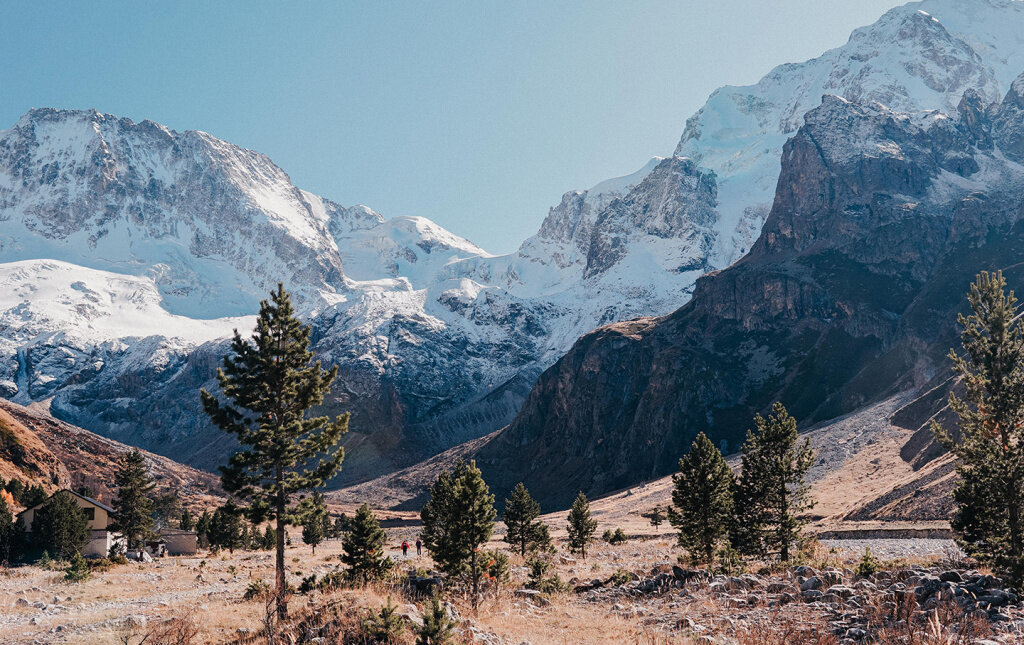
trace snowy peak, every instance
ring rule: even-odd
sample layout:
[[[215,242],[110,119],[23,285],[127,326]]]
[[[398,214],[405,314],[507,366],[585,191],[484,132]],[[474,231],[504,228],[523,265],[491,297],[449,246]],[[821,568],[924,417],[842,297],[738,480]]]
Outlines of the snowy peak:
[[[301,301],[312,305],[333,295],[343,283],[340,258],[327,224],[344,209],[293,187],[287,175],[262,154],[249,151],[199,132],[178,133],[149,121],[138,123],[92,111],[40,109],[29,112],[0,138],[0,217],[9,222],[0,236],[0,261],[51,257],[98,269],[153,277],[170,310],[202,319],[251,312],[255,301],[278,280],[284,280]]]
[[[701,172],[691,159],[672,157],[662,161],[628,194],[613,201],[599,216],[588,252],[585,276],[590,278],[604,273],[630,255],[656,253],[664,240],[678,240],[686,242],[683,246],[671,245],[673,253],[654,262],[663,271],[676,274],[697,270],[706,270],[705,262],[713,242],[717,185],[713,174]]]

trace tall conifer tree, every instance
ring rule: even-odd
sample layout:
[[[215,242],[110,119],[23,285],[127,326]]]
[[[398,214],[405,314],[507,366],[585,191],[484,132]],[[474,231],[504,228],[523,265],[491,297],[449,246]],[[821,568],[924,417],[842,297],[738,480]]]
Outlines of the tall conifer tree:
[[[708,564],[712,561],[719,544],[726,536],[729,530],[733,507],[732,492],[733,477],[732,472],[719,451],[704,433],[700,433],[692,444],[689,453],[679,461],[679,472],[673,477],[672,506],[669,516],[670,522],[678,530],[679,544]]]
[[[472,584],[474,608],[478,600],[479,579],[482,569],[478,552],[491,537],[497,513],[493,505],[494,499],[482,477],[481,472],[473,461],[468,463],[460,461],[451,474],[443,472],[430,490],[431,498],[420,512],[423,525],[422,540],[440,569],[451,576],[469,574]]]
[[[580,553],[585,560],[586,557],[586,545],[593,541],[598,522],[591,517],[589,502],[581,490],[575,500],[569,513],[567,529],[569,537],[569,547],[571,552]]]
[[[1016,585],[1024,584],[1024,330],[1019,319],[1017,301],[1013,292],[1005,293],[1006,281],[1001,273],[982,272],[971,286],[968,298],[972,313],[959,319],[964,356],[950,352],[954,373],[961,378],[965,392],[964,399],[951,392],[949,399],[950,407],[959,417],[960,440],[934,422],[933,431],[944,446],[959,458],[957,469],[960,479],[953,491],[957,509],[952,524],[966,552],[992,565],[1010,577]]]
[[[16,528],[14,516],[3,496],[0,496],[0,564],[9,562],[14,554],[16,546]]]
[[[767,420],[758,414],[754,418],[756,430],[749,433],[742,447],[742,469],[740,486],[744,495],[743,509],[747,516],[739,519],[754,533],[749,539],[761,539],[767,549],[777,549],[783,561],[788,561],[792,548],[800,537],[801,528],[807,523],[806,513],[815,505],[804,477],[815,461],[809,439],[799,440],[796,421],[780,402],[775,402]]]
[[[153,502],[150,496],[155,484],[150,476],[143,456],[136,448],[121,455],[115,477],[115,485],[117,489],[117,496],[112,505],[115,512],[113,518],[113,530],[122,534],[126,538],[128,550],[138,550],[143,548],[146,540],[152,536],[153,520]]]
[[[513,489],[511,498],[506,499],[504,521],[507,530],[503,540],[519,550],[521,556],[525,557],[527,552],[543,546],[550,538],[545,525],[537,519],[540,514],[540,505],[530,495],[524,484],[521,482]]]
[[[231,353],[224,360],[224,367],[218,371],[218,380],[227,404],[204,390],[201,394],[204,409],[217,426],[236,437],[241,447],[221,469],[224,488],[250,503],[250,513],[254,522],[269,517],[276,522],[276,568],[275,591],[278,615],[282,617],[287,614],[285,555],[286,526],[293,520],[292,496],[297,493],[320,487],[340,470],[345,451],[337,445],[348,426],[348,413],[334,419],[324,416],[306,418],[307,411],[322,402],[337,374],[337,366],[325,371],[319,362],[313,363],[309,345],[310,329],[297,319],[288,294],[280,283],[269,301],[262,300],[256,328],[250,339],[244,339],[236,330]]]

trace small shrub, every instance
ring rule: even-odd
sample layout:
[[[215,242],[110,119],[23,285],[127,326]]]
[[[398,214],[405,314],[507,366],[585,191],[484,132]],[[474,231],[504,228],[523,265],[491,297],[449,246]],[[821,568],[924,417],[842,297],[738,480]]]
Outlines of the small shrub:
[[[37,563],[39,567],[46,569],[52,569],[54,563],[48,551],[44,550],[41,555]]]
[[[335,570],[323,575],[318,582],[318,588],[325,592],[340,588],[345,584],[346,577],[343,571],[339,571]]]
[[[618,545],[627,543],[628,538],[624,531],[620,528],[616,528],[607,541],[610,544],[614,545]]]
[[[719,564],[719,571],[723,574],[729,576],[739,575],[746,571],[746,566],[744,560],[737,550],[733,548],[730,544],[723,544],[715,555]]]
[[[878,559],[873,556],[869,547],[865,547],[864,553],[855,570],[856,575],[863,577],[869,577],[878,572],[881,568],[882,563]]]
[[[397,643],[404,632],[405,624],[402,618],[396,614],[397,609],[393,604],[389,595],[385,604],[381,606],[379,613],[371,610],[369,615],[362,623],[364,637],[374,643],[382,643],[386,644]]]
[[[97,558],[86,561],[88,568],[89,566],[90,571],[103,572],[107,571],[113,567],[114,563],[108,558]]]
[[[312,573],[308,577],[303,578],[298,589],[299,593],[306,594],[318,589],[318,582],[316,574]]]
[[[525,586],[530,589],[533,589],[547,594],[560,593],[568,590],[568,585],[556,574],[549,576],[550,563],[546,560],[538,558],[527,560],[527,565],[530,569],[527,582]]]
[[[620,586],[629,583],[632,579],[629,573],[621,569],[614,572],[609,579],[609,583],[614,586]]]
[[[108,551],[108,560],[115,561],[121,559],[127,560],[126,557],[125,543],[118,541],[111,545],[110,549]]]
[[[609,544],[613,534],[611,529],[606,529],[601,536],[601,540]]]
[[[72,557],[64,571],[64,581],[70,583],[77,583],[87,581],[91,574],[90,568],[88,562],[82,557],[80,553],[75,553]]]
[[[272,593],[270,585],[262,579],[258,579],[249,583],[243,596],[244,600],[254,600],[268,597]]]
[[[507,582],[510,578],[510,562],[507,554],[502,551],[485,551],[483,557],[487,578],[496,583],[500,583]]]
[[[451,642],[454,629],[457,625],[448,615],[446,610],[436,595],[433,597],[429,606],[425,607],[421,615],[422,625],[414,629],[417,635],[416,645],[447,645]]]

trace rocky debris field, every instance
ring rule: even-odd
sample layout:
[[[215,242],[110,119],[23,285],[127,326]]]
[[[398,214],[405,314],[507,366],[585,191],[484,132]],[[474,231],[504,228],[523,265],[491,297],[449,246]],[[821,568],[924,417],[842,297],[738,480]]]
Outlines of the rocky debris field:
[[[617,586],[598,580],[576,587],[583,601],[608,606],[612,613],[641,619],[642,624],[656,627],[667,635],[692,635],[698,643],[735,643],[738,637],[783,632],[798,634],[802,642],[837,642],[842,645],[872,642],[899,643],[921,642],[918,632],[969,635],[977,639],[951,641],[941,640],[924,642],[960,642],[984,644],[1024,642],[1024,610],[1018,597],[997,577],[976,571],[938,567],[912,567],[860,577],[848,569],[816,570],[807,566],[796,566],[772,575],[709,576],[706,572],[668,564],[655,565],[648,575]]]

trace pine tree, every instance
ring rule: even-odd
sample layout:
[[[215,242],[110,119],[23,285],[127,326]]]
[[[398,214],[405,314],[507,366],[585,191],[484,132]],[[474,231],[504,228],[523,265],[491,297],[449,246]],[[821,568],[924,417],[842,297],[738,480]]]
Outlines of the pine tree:
[[[242,550],[251,550],[251,539],[250,524],[241,518],[240,523],[242,528],[240,537],[238,543],[239,548]]]
[[[593,541],[598,522],[591,517],[589,502],[581,490],[575,500],[569,513],[567,529],[569,536],[569,547],[571,552],[581,554],[584,559],[586,558],[586,545]]]
[[[726,536],[729,530],[733,507],[732,493],[733,475],[720,452],[704,433],[700,433],[692,444],[689,453],[679,461],[679,472],[673,477],[672,508],[669,516],[670,521],[677,530],[679,544],[708,564],[712,561],[719,544]]]
[[[340,560],[348,567],[347,575],[350,579],[362,582],[381,579],[390,569],[394,563],[385,553],[386,534],[367,503],[360,506],[350,524],[349,530],[342,543],[343,553]]]
[[[208,532],[208,538],[211,546],[228,549],[232,554],[234,549],[241,547],[242,535],[242,508],[232,499],[228,499],[225,504],[215,510],[211,520]]]
[[[334,539],[341,539],[348,530],[349,521],[345,513],[342,514],[334,518],[331,534]]]
[[[447,645],[451,643],[453,632],[457,623],[450,618],[445,608],[437,597],[433,597],[429,606],[425,606],[421,615],[422,624],[415,629],[417,636],[416,645]]]
[[[80,509],[71,493],[64,491],[58,491],[47,500],[34,512],[31,528],[33,545],[36,549],[45,551],[58,559],[67,559],[82,549],[88,541],[87,521],[84,512]]]
[[[11,560],[16,548],[16,528],[15,519],[6,501],[0,496],[0,564],[5,564]]]
[[[232,403],[223,403],[204,389],[201,394],[204,409],[217,426],[236,437],[241,447],[221,470],[225,489],[248,501],[253,521],[262,521],[265,516],[277,522],[275,595],[278,615],[283,617],[287,614],[285,554],[285,527],[292,519],[291,499],[294,494],[320,487],[339,471],[345,452],[338,444],[348,425],[348,413],[333,420],[325,416],[306,418],[307,411],[322,403],[337,374],[337,366],[325,371],[318,362],[313,364],[309,347],[310,327],[302,325],[295,315],[287,293],[280,284],[269,300],[262,301],[255,331],[247,341],[236,331],[232,344],[232,353],[224,358],[224,368],[218,371],[218,379],[223,395]]]
[[[733,511],[729,529],[729,538],[730,546],[740,554],[748,556],[764,558],[767,554],[762,535],[764,527],[768,525],[768,516],[762,505],[758,503],[757,494],[754,483],[741,475],[734,478],[732,487]]]
[[[21,504],[27,508],[30,508],[46,501],[48,497],[41,485],[32,485],[23,489],[20,500]]]
[[[275,529],[269,523],[264,532],[261,543],[261,550],[272,550],[276,548],[276,542],[277,542]]]
[[[183,508],[179,521],[179,529],[186,531],[191,531],[196,528],[191,514],[188,508]]]
[[[660,505],[657,505],[646,513],[641,514],[643,517],[649,520],[650,524],[656,529],[667,519],[665,512]]]
[[[815,461],[809,439],[799,442],[796,421],[780,402],[776,402],[767,420],[760,415],[755,416],[756,431],[748,433],[742,448],[742,468],[740,488],[744,491],[744,509],[747,515],[740,519],[754,532],[750,539],[762,539],[766,549],[777,549],[782,561],[788,561],[791,549],[799,538],[801,530],[807,521],[806,513],[815,505],[804,477]]]
[[[301,519],[303,542],[311,545],[314,556],[316,546],[323,542],[327,535],[326,529],[329,525],[329,516],[323,496],[317,491],[311,496],[303,500],[299,505],[298,514]]]
[[[550,539],[546,525],[536,519],[540,516],[540,505],[530,495],[524,484],[520,482],[513,490],[512,497],[506,500],[504,520],[507,530],[503,540],[519,550],[521,556],[525,558],[527,552],[536,550],[543,547]]]
[[[152,515],[153,503],[149,496],[154,484],[148,472],[144,458],[138,450],[134,449],[121,455],[115,477],[115,484],[118,490],[117,496],[112,505],[115,511],[111,529],[122,534],[126,538],[128,550],[140,550],[152,534],[153,520]]]
[[[169,492],[165,494],[156,496],[152,501],[152,509],[151,513],[154,523],[154,527],[159,530],[169,527],[172,520],[180,517],[182,508],[177,492]]]
[[[208,510],[209,509],[204,509],[199,519],[197,520],[195,529],[197,534],[197,538],[201,546],[205,548],[211,545],[209,537],[212,520],[212,517]]]
[[[431,488],[431,498],[420,512],[423,525],[422,540],[438,567],[450,576],[469,574],[472,583],[473,605],[475,609],[478,599],[480,573],[479,550],[491,538],[497,513],[493,505],[494,499],[482,477],[481,472],[473,461],[468,463],[460,461],[451,474],[443,472]]]
[[[1006,283],[1002,273],[982,272],[971,286],[968,298],[972,313],[958,318],[962,331],[961,342],[966,355],[961,356],[951,349],[950,356],[954,372],[963,382],[965,398],[950,392],[949,405],[959,418],[960,440],[933,421],[933,431],[944,447],[959,458],[957,469],[959,481],[953,491],[956,513],[951,524],[967,553],[993,566],[1018,585],[1024,584],[1024,330],[1019,319],[1017,302],[1013,291],[1006,293]]]

